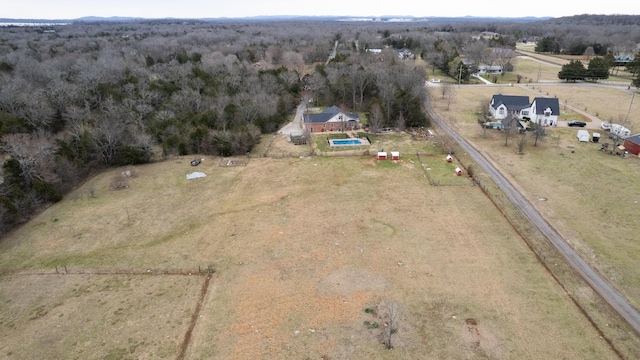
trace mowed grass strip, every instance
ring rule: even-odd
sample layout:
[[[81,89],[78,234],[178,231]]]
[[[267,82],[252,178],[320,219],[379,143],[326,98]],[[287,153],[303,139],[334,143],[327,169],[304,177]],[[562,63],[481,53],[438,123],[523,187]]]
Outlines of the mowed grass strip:
[[[100,175],[2,241],[1,268],[41,268],[63,258],[69,267],[114,268],[191,268],[194,264],[211,265],[216,269],[188,350],[187,358],[228,359],[271,359],[316,357],[377,359],[396,358],[615,358],[611,350],[537,261],[521,239],[476,186],[431,186],[418,160],[410,157],[399,162],[379,162],[372,157],[253,159],[245,167],[221,167],[211,158],[195,169],[185,159],[135,167],[128,188],[114,192],[107,186],[120,169]],[[157,303],[133,295],[134,290],[161,284],[129,282],[120,292],[85,278],[65,291],[70,294],[86,281],[87,300],[109,294],[109,313],[146,306],[157,316],[140,323],[153,330],[158,315],[168,310],[181,313],[179,326],[140,338],[138,327],[121,327],[119,338],[156,345],[143,349],[139,345],[132,354],[172,354],[184,335],[189,315],[202,282],[190,283],[184,302],[167,290]],[[30,295],[21,290],[20,277],[2,277],[5,309],[36,293],[41,296],[29,303],[30,310],[12,310],[14,321],[24,322],[41,306],[50,314],[57,303],[77,306],[81,310],[93,302],[76,303],[62,295],[49,296],[34,283]],[[388,351],[378,338],[386,320],[364,309],[381,310],[384,301],[396,303],[400,313],[394,334],[394,351]],[[28,325],[12,329],[4,317],[1,330],[16,340],[27,335]],[[107,348],[124,351],[119,342],[103,347],[94,342],[83,345],[99,358]],[[41,317],[40,328],[51,328],[63,320],[57,315]],[[186,181],[185,174],[197,169],[208,174],[206,178]],[[46,348],[47,338],[30,339],[32,348]],[[69,357],[61,349],[60,358],[74,357],[78,344],[68,347]],[[112,326],[111,314],[92,327]],[[87,332],[86,338],[98,342],[101,335]],[[160,337],[171,339],[170,344],[158,344]],[[62,333],[59,340],[74,343]],[[116,307],[118,300],[130,305]],[[180,310],[176,310],[174,301],[180,301]],[[145,278],[163,280],[163,276]]]

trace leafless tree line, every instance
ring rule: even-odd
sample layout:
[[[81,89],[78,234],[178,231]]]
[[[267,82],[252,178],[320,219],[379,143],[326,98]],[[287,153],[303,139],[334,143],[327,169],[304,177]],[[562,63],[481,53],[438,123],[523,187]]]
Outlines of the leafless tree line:
[[[611,45],[626,48],[638,42],[637,31],[622,23],[609,24],[605,27],[549,23],[544,33],[533,23],[484,23],[436,24],[316,22],[215,22],[177,20],[163,21],[77,23],[63,27],[0,27],[0,150],[5,159],[0,175],[0,229],[23,220],[40,204],[54,201],[92,170],[104,166],[131,164],[149,161],[157,148],[165,154],[206,153],[216,155],[246,154],[259,140],[259,135],[277,130],[301,99],[313,98],[317,105],[338,105],[349,111],[366,112],[369,128],[425,126],[429,122],[421,108],[425,95],[423,87],[428,70],[456,65],[462,56],[475,63],[504,65],[513,60],[512,44],[520,37],[555,33],[565,39],[581,36],[588,39],[607,36]],[[405,47],[427,63],[399,59],[396,51]],[[479,31],[500,31],[500,38],[484,40],[476,36]],[[335,60],[324,64],[336,41],[338,45]],[[366,49],[382,49],[381,53],[371,53]]]

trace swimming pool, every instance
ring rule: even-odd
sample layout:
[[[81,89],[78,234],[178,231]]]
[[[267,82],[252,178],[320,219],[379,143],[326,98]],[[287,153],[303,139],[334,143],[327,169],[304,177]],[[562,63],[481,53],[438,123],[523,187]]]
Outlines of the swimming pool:
[[[330,146],[352,146],[369,145],[368,141],[365,139],[331,139],[329,140]]]

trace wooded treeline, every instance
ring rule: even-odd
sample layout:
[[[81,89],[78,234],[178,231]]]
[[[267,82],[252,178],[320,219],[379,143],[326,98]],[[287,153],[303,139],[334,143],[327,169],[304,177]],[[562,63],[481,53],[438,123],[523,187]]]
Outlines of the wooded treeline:
[[[25,220],[37,209],[57,200],[91,173],[105,167],[143,163],[164,155],[193,153],[228,156],[250,152],[262,134],[276,131],[283,123],[290,120],[297,104],[310,99],[319,106],[338,105],[348,111],[364,112],[371,129],[388,126],[397,128],[427,126],[428,120],[422,108],[425,95],[424,82],[430,72],[439,69],[464,83],[476,64],[501,65],[508,69],[516,41],[527,36],[578,36],[576,29],[583,29],[581,36],[588,43],[600,41],[610,47],[624,47],[640,41],[637,29],[631,31],[628,24],[609,24],[609,30],[582,24],[573,25],[570,31],[560,32],[560,25],[548,24],[544,33],[536,23],[461,23],[455,24],[312,22],[208,22],[190,20],[79,23],[52,27],[0,27],[0,153],[3,157],[0,186],[0,233]],[[398,49],[408,50],[418,60],[398,58]],[[499,36],[478,37],[480,31],[499,31]],[[336,43],[336,57],[328,61]],[[382,49],[381,53],[370,53],[366,49]]]
[[[4,158],[0,188],[0,232],[26,219],[42,205],[55,201],[94,171],[107,166],[144,163],[160,155],[195,153],[228,156],[249,153],[262,134],[273,132],[292,117],[293,110],[304,99],[313,98],[318,105],[328,106],[336,104],[350,111],[368,111],[374,103],[378,126],[423,126],[428,123],[421,106],[424,99],[424,70],[413,62],[401,61],[392,53],[374,56],[353,47],[353,42],[339,41],[338,54],[334,60],[325,64],[336,40],[341,40],[342,33],[324,24],[317,24],[313,30],[300,24],[216,24],[201,22],[158,22],[114,24],[110,23],[78,24],[52,28],[18,27],[0,29],[0,149]]]

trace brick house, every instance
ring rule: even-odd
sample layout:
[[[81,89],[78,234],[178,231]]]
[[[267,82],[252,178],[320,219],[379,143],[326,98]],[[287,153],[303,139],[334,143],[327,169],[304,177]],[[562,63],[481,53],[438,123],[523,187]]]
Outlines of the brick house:
[[[317,114],[304,114],[303,116],[305,132],[306,131],[310,133],[324,132],[341,131],[354,130],[360,128],[359,115],[355,113],[349,113],[342,111],[338,106],[332,106]]]

